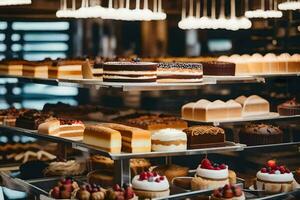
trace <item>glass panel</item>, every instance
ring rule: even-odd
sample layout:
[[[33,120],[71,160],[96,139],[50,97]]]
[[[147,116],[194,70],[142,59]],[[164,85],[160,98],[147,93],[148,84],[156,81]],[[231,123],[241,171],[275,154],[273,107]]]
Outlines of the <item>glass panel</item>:
[[[15,30],[50,30],[68,30],[70,25],[69,24],[68,22],[13,22],[12,25],[12,29]]]
[[[69,40],[69,36],[67,34],[59,33],[46,33],[40,34],[30,33],[26,33],[24,36],[24,40],[27,41],[67,41]]]
[[[24,55],[24,59],[29,60],[33,60],[31,61],[38,60],[42,60],[46,58],[56,59],[59,58],[66,58],[66,54],[64,53],[55,53],[51,52],[47,53],[29,53],[25,52]]]
[[[65,43],[58,43],[60,42],[54,43],[48,43],[44,42],[46,43],[39,43],[33,44],[35,43],[29,44],[30,43],[25,44],[23,48],[25,52],[26,51],[67,51],[68,49],[68,45]]]

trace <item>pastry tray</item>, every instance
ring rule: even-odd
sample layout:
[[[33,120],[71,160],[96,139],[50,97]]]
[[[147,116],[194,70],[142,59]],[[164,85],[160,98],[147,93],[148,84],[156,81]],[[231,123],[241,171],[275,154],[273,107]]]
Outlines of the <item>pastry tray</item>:
[[[278,113],[274,112],[270,112],[270,113],[263,115],[252,116],[234,119],[230,119],[213,121],[203,121],[193,120],[182,118],[184,120],[191,122],[207,124],[215,124],[213,125],[218,126],[221,124],[225,124],[227,125],[232,124],[236,124],[248,122],[255,121],[259,121],[278,120],[288,120],[300,118],[300,115],[286,116],[280,116]]]
[[[134,153],[127,153],[113,154],[100,149],[96,147],[85,144],[80,141],[74,141],[62,138],[49,135],[39,134],[38,135],[37,131],[31,130],[15,127],[0,126],[0,131],[5,132],[18,134],[27,136],[31,137],[61,144],[68,144],[72,146],[72,148],[86,152],[98,154],[112,158],[114,160],[124,160],[132,158],[142,158],[161,157],[176,156],[191,155],[195,155],[213,153],[217,153],[229,151],[241,151],[244,149],[245,145],[227,141],[223,147],[216,147],[199,149],[187,150],[176,151],[164,152],[156,152]]]

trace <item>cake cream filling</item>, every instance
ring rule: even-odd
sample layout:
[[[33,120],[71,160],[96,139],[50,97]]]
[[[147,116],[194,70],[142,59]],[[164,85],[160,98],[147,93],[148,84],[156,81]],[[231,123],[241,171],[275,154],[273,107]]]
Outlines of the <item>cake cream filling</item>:
[[[108,75],[104,74],[103,77],[105,79],[133,79],[131,80],[140,79],[155,79],[158,77],[156,76],[146,76],[132,77],[124,76],[112,75]]]
[[[155,71],[124,71],[126,70],[122,71],[111,71],[105,70],[104,73],[106,75],[155,75],[158,73]]]
[[[229,177],[228,166],[226,169],[220,170],[214,170],[201,168],[201,165],[199,165],[198,169],[197,167],[196,176],[198,176],[203,178],[214,179],[219,179],[217,180],[227,179]]]
[[[134,189],[148,191],[159,192],[167,190],[169,190],[169,183],[166,177],[165,176],[163,181],[162,179],[159,183],[154,181],[152,182],[147,181],[149,180],[142,180],[144,181],[139,180],[139,175],[138,175],[134,177],[132,181],[132,186]],[[160,177],[156,176],[158,177],[154,177],[154,179]]]
[[[85,134],[83,138],[83,139],[86,143],[91,145],[94,146],[99,146],[101,149],[101,147],[106,149],[115,148],[121,148],[121,140],[114,140],[104,139],[100,137],[99,138],[98,136],[96,140],[95,137]]]
[[[187,149],[187,145],[186,144],[172,145],[160,145],[152,144],[152,148],[151,146],[152,151],[157,151],[155,152],[162,151],[176,151],[185,150]]]
[[[175,129],[168,128],[166,129],[162,129],[158,131],[155,131],[152,135],[152,140],[165,141],[171,141],[182,140],[187,141],[187,137],[185,133],[183,131]]]
[[[48,69],[53,70],[68,71],[81,71],[82,69],[82,65],[61,65],[63,66],[59,66],[55,67],[57,66],[51,67]]]
[[[166,76],[170,75],[170,76],[174,75],[183,76],[181,75],[186,76],[202,76],[203,74],[203,72],[195,71],[186,72],[184,71],[158,71],[158,76]]]
[[[292,173],[279,174],[275,174],[263,173],[259,171],[256,176],[257,178],[258,179],[262,181],[271,182],[280,183],[291,182],[295,179],[294,178]]]

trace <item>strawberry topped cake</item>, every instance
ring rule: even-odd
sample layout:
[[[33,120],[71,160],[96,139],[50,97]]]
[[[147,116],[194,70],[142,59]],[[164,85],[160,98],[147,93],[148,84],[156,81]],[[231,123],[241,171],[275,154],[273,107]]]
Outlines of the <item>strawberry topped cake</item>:
[[[267,165],[257,172],[255,184],[254,182],[254,188],[258,190],[263,190],[268,193],[272,194],[284,192],[288,192],[293,190],[293,186],[294,178],[293,174],[291,173],[289,169],[282,165],[277,165],[276,161],[274,160],[268,160]]]
[[[132,181],[132,186],[135,194],[140,198],[145,199],[149,199],[161,197],[165,197],[169,196],[170,191],[169,188],[169,183],[166,177],[165,176],[161,176],[155,172],[142,172],[141,174],[134,177]]]
[[[219,189],[215,189],[212,194],[211,196],[211,200],[246,200],[245,195],[241,187],[237,186],[231,185],[226,184],[224,187],[220,187]]]
[[[214,163],[209,160],[209,159],[205,158],[198,167],[196,171],[195,177],[193,178],[191,182],[191,186],[192,190],[217,189],[215,188],[222,187],[225,185],[230,183],[235,184],[236,182],[236,175],[233,171],[229,171],[227,165],[223,164]]]

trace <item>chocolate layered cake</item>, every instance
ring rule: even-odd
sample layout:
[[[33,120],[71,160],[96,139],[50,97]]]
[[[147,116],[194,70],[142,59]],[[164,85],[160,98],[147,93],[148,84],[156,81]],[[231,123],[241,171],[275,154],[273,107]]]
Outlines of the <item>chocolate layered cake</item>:
[[[240,139],[240,143],[246,144],[251,146],[256,145],[261,145],[270,144],[281,143],[283,140],[283,132],[279,127],[271,126],[273,125],[261,124],[249,124],[251,125],[247,125],[243,128],[241,130],[239,134]]]
[[[20,115],[27,111],[27,109],[22,109],[8,108],[10,109],[0,110],[0,123],[7,126],[15,126],[16,120]]]
[[[293,98],[293,99],[286,102],[282,104],[278,105],[277,109],[279,114],[283,116],[289,116],[296,115],[300,115],[300,103],[296,101],[296,98]]]
[[[225,144],[225,131],[221,128],[213,126],[193,126],[183,130],[187,135],[188,142],[187,145],[188,149],[197,149],[202,148],[213,147],[224,146]]]
[[[49,67],[49,78],[68,79],[81,79],[83,78],[82,71],[82,66],[86,60],[84,59],[60,59],[56,61],[55,61],[51,67]]]
[[[158,130],[166,128],[183,129],[187,128],[187,122],[171,115],[159,114],[132,114],[115,120],[119,122],[127,125],[144,129],[152,131]]]
[[[170,62],[168,63],[159,63],[158,65],[157,78],[157,82],[163,83],[190,82],[202,82],[203,78],[203,72],[202,65],[197,63],[182,63]]]
[[[44,122],[48,119],[52,118],[52,115],[49,113],[45,113],[35,110],[30,110],[25,112],[17,118],[16,123],[16,127],[24,128],[26,129],[37,130],[39,125]]]
[[[233,63],[228,62],[214,61],[211,61],[207,62],[202,62],[203,68],[203,73],[204,75],[219,76],[234,76],[235,74],[235,64]]]
[[[103,81],[106,82],[113,82],[134,83],[141,83],[148,82],[146,83],[156,82],[157,76],[157,70],[158,64],[150,62],[137,62],[133,61],[131,62],[108,62],[104,63],[103,68]]]
[[[0,74],[3,75],[21,76],[22,76],[23,72],[22,70],[24,65],[25,61],[16,59],[12,60],[2,60],[0,63]]]
[[[97,57],[93,63],[93,69],[92,67],[93,76],[99,79],[103,79],[103,68],[104,60],[101,58]]]
[[[52,62],[50,59],[46,59],[42,61],[37,61],[31,62],[33,61],[28,61],[23,64],[23,76],[27,77],[44,78],[48,78],[48,69],[51,65],[52,67]]]

